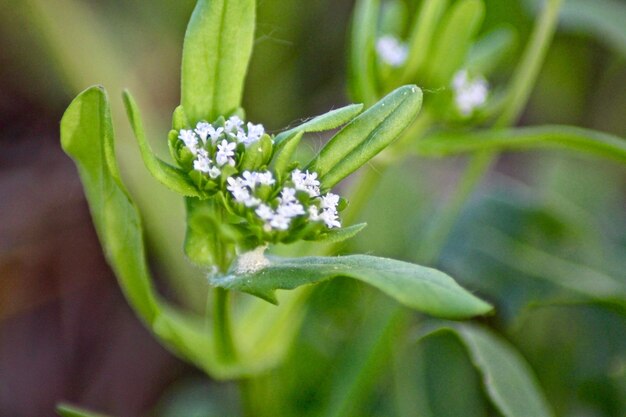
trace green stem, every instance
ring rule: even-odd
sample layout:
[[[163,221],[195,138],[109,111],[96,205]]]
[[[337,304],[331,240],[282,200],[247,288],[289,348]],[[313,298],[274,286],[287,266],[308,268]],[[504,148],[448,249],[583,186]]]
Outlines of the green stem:
[[[509,93],[509,99],[501,115],[493,126],[499,128],[506,127],[516,122],[527,103],[555,31],[558,20],[558,14],[562,0],[549,0],[536,25],[520,63],[512,77]],[[464,205],[493,164],[497,157],[497,152],[479,152],[471,158],[454,194],[444,207],[440,210],[431,225],[423,240],[417,255],[420,261],[426,263],[435,263]]]
[[[440,211],[421,241],[417,253],[418,262],[426,264],[431,264],[435,262],[440,254],[455,223],[467,201],[490,168],[496,158],[497,154],[492,152],[482,152],[475,155],[471,158],[459,183],[452,197]]]
[[[512,77],[508,94],[508,101],[499,118],[495,123],[495,127],[506,127],[515,124],[527,103],[532,91],[550,45],[558,22],[559,11],[562,4],[562,0],[548,0],[547,4],[543,10],[534,29],[523,55],[521,61]]]
[[[237,358],[232,331],[232,327],[229,303],[229,291],[222,288],[215,288],[214,295],[213,311],[214,315],[214,325],[213,329],[214,335],[216,355],[222,361],[228,363],[234,362]]]
[[[527,102],[555,30],[559,11],[562,0],[549,0],[548,5],[543,11],[534,30],[521,62],[512,78],[509,101],[502,114],[496,122],[494,127],[504,127],[516,122]],[[454,194],[448,203],[439,213],[432,225],[426,239],[423,240],[423,245],[419,255],[421,260],[426,263],[432,263],[436,261],[464,205],[484,176],[489,170],[498,155],[494,152],[482,152],[476,154],[470,161],[464,173]],[[354,390],[366,386],[359,378],[364,374],[360,374],[348,385],[352,388],[348,391],[354,396],[364,393],[355,393]],[[386,169],[388,165],[379,168],[379,176]],[[400,157],[402,153],[402,147],[399,147]],[[403,309],[404,315],[409,313]],[[367,200],[362,195],[360,199]],[[362,366],[367,365],[367,360]]]

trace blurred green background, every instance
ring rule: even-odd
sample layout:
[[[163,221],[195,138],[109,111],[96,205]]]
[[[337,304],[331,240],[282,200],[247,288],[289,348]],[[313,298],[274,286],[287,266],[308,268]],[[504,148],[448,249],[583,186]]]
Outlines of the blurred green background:
[[[182,38],[194,1],[136,0],[0,0],[0,331],[0,416],[24,417],[53,415],[53,406],[61,398],[117,416],[238,416],[241,399],[235,384],[216,383],[164,351],[133,316],[103,258],[73,164],[59,149],[58,123],[71,97],[92,84],[104,84],[111,96],[124,178],[144,214],[153,264],[162,292],[187,307],[202,310],[208,288],[201,272],[191,267],[182,255],[183,202],[155,182],[144,170],[125,120],[120,93],[130,87],[143,109],[152,143],[163,154],[172,109],[178,104]],[[514,343],[530,363],[558,416],[626,417],[626,171],[616,163],[569,152],[545,151],[504,155],[467,206],[437,265],[497,306],[498,314],[482,321]],[[285,366],[254,382],[259,399],[258,415],[339,415],[346,398],[355,403],[346,415],[392,415],[394,395],[428,395],[432,416],[491,415],[475,373],[452,340],[434,341],[395,355],[396,340],[387,337],[364,372],[371,372],[367,398],[344,391],[341,376],[362,370],[352,345],[368,347],[368,341],[389,328],[364,327],[378,316],[385,324],[391,303],[355,283],[340,281],[316,288],[302,331]],[[249,118],[276,132],[309,116],[346,104],[346,35],[353,3],[346,0],[259,0],[255,48],[243,101]],[[563,123],[597,129],[626,137],[626,1],[610,0],[595,8],[592,0],[566,0],[561,25],[521,124]],[[362,216],[370,225],[344,252],[357,251],[414,261],[424,225],[449,194],[466,159],[411,159],[386,174]],[[535,18],[532,0],[488,0],[484,31],[504,23],[515,27],[524,43]],[[418,378],[392,390],[394,363],[389,354],[402,359]],[[505,78],[520,53],[514,50],[492,82]],[[302,150],[318,148],[325,137],[312,135]],[[445,400],[454,394],[463,415]],[[409,340],[419,317],[406,326]],[[466,388],[454,392],[455,380]]]

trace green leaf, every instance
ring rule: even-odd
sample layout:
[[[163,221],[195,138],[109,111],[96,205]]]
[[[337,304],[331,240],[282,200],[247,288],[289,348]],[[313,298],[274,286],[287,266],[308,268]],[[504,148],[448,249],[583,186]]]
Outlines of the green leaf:
[[[560,24],[560,29],[577,33],[588,33],[594,36],[600,42],[607,44],[608,47],[612,48],[623,56],[626,56],[626,30],[624,30],[624,22],[626,22],[626,5],[622,2],[614,0],[596,0],[591,2],[584,0],[567,0],[562,7],[559,20]]]
[[[408,46],[409,50],[407,60],[404,66],[403,75],[403,79],[407,82],[413,82],[419,78],[422,70],[426,63],[431,50],[433,46],[433,39],[438,24],[448,5],[449,0],[432,0],[423,2],[415,19],[409,40]]]
[[[516,40],[516,32],[511,28],[506,27],[494,30],[486,34],[473,45],[470,51],[467,66],[471,73],[475,74],[488,75],[503,61],[506,56],[510,54],[514,48]]]
[[[159,298],[153,286],[146,260],[141,221],[138,211],[121,181],[115,159],[114,140],[108,101],[105,91],[100,87],[93,87],[84,91],[72,101],[61,120],[61,143],[64,150],[76,163],[87,197],[93,221],[108,261],[117,276],[120,285],[130,305],[147,326],[151,328],[166,346],[209,372],[219,372],[219,368],[207,348],[211,347],[204,325],[199,325],[191,317],[182,315]]]
[[[456,71],[463,66],[467,58],[470,47],[481,25],[484,15],[484,5],[482,0],[462,0],[453,5],[447,13],[437,33],[435,43],[432,50],[427,67],[427,77],[430,85],[439,86],[447,86]]]
[[[349,60],[349,75],[348,79],[351,94],[353,99],[358,102],[362,102],[368,105],[375,103],[378,98],[375,73],[375,53],[376,31],[378,24],[378,17],[380,5],[380,0],[359,0],[356,4],[354,12],[350,37],[351,41]]]
[[[110,117],[110,110],[105,92],[101,87],[93,87],[83,92],[70,104],[61,121],[61,141],[63,149],[76,162],[90,206],[92,216],[107,258],[115,271],[127,297],[138,313],[146,322],[151,323],[156,315],[158,308],[153,289],[149,280],[147,268],[143,254],[143,244],[140,228],[140,220],[135,207],[121,182],[115,158],[113,132]]]
[[[328,243],[339,243],[346,240],[353,238],[368,225],[365,223],[360,223],[348,227],[344,227],[336,229],[332,229],[325,233],[319,236],[312,240],[319,242]]]
[[[532,370],[522,356],[509,344],[484,328],[467,324],[454,324],[450,326],[441,327],[434,333],[443,332],[450,332],[457,337],[467,350],[473,364],[482,375],[487,394],[492,402],[504,417],[549,417],[553,414],[535,378]]]
[[[200,197],[201,195],[197,189],[188,179],[187,175],[181,170],[164,162],[155,156],[146,138],[141,117],[139,111],[138,106],[128,90],[123,92],[123,98],[127,113],[132,129],[137,140],[142,158],[146,167],[155,178],[164,185],[174,191],[185,196],[191,196]]]
[[[286,172],[293,156],[305,132],[295,132],[277,145],[276,146],[276,152],[273,160],[274,166],[274,170],[279,177],[282,178],[284,173]]]
[[[275,143],[278,145],[297,132],[307,133],[316,132],[320,132],[334,129],[341,126],[350,121],[362,112],[363,108],[363,104],[351,104],[328,112],[322,115],[317,116],[298,126],[292,129],[282,132],[275,137]]]
[[[181,101],[190,123],[194,125],[201,120],[211,121],[222,115],[227,115],[235,111],[240,107],[245,77],[253,46],[256,0],[198,0],[186,31],[183,52],[181,79]]]
[[[445,132],[434,134],[415,143],[417,154],[425,156],[442,156],[488,150],[518,150],[560,148],[584,152],[615,160],[622,163],[626,163],[626,140],[609,134],[592,130],[569,126],[544,126],[521,128],[488,130],[473,132]]]
[[[92,412],[69,404],[62,403],[57,405],[56,410],[57,414],[58,414],[62,417],[108,417],[102,414]]]
[[[413,122],[421,108],[422,100],[422,91],[414,85],[406,85],[393,91],[369,109],[354,119],[333,137],[310,163],[308,168],[317,172],[320,176],[320,180],[325,187],[329,188],[356,170],[397,139],[402,132]]]
[[[463,289],[450,277],[442,272],[426,267],[390,259],[361,255],[353,255],[342,257],[308,257],[276,260],[269,266],[255,273],[237,275],[217,276],[209,279],[213,285],[231,290],[236,290],[252,294],[273,303],[277,302],[275,295],[276,289],[293,289],[303,285],[317,283],[339,277],[347,277],[362,281],[377,288],[406,306],[432,315],[456,319],[469,317],[490,312],[492,307]]]
[[[224,223],[218,202],[214,199],[204,200],[199,200],[195,198],[186,198],[187,226],[184,245],[185,253],[190,260],[199,265],[205,267],[218,266],[225,261],[224,257],[228,255],[226,246],[231,246],[227,243],[239,240],[234,230]]]

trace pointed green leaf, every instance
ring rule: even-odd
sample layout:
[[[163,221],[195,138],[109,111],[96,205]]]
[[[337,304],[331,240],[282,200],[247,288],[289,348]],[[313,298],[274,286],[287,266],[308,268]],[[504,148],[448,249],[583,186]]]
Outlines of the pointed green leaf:
[[[414,82],[419,78],[424,67],[433,45],[434,35],[442,16],[448,6],[449,0],[432,0],[423,2],[416,17],[411,32],[408,44],[409,49],[407,59],[403,69],[403,75],[402,79],[406,82]]]
[[[237,110],[240,106],[247,69],[252,51],[255,21],[255,0],[198,0],[186,31],[183,51],[182,70],[181,101],[190,123],[194,125],[201,120],[211,121],[222,115],[227,115]]]
[[[269,266],[255,273],[210,278],[212,285],[228,289],[246,292],[276,304],[275,290],[280,289],[293,289],[303,285],[319,283],[336,277],[347,277],[362,281],[377,288],[406,306],[436,316],[451,318],[464,318],[488,313],[492,307],[463,289],[450,277],[442,272],[426,267],[390,259],[361,255],[354,255],[342,257],[308,257],[276,260]]]
[[[72,101],[61,120],[61,143],[64,150],[76,163],[87,198],[95,227],[107,258],[129,303],[138,315],[152,330],[166,346],[209,372],[219,372],[219,365],[207,350],[210,345],[204,324],[198,325],[193,318],[179,313],[160,299],[156,292],[147,266],[140,214],[121,181],[115,157],[113,132],[110,116],[110,109],[105,91],[99,87],[93,87],[84,91]]]
[[[62,417],[108,417],[102,414],[92,412],[69,404],[62,403],[57,405],[56,410],[57,414],[58,414]]]
[[[277,150],[273,159],[274,163],[274,170],[281,179],[283,174],[288,169],[291,159],[295,152],[304,134],[303,131],[293,133],[288,137],[276,145]]]
[[[174,191],[185,196],[202,196],[197,189],[189,180],[186,174],[181,170],[166,163],[154,155],[146,137],[140,113],[137,104],[127,89],[123,94],[124,103],[126,108],[127,114],[139,147],[142,158],[146,167],[155,178],[164,185]]]
[[[318,242],[329,243],[339,243],[346,240],[353,238],[368,225],[365,223],[360,223],[348,227],[344,227],[336,229],[332,229],[325,233],[311,240]]]
[[[553,414],[535,378],[532,370],[522,356],[509,344],[484,328],[467,324],[454,324],[449,327],[442,327],[436,331],[452,332],[466,348],[474,365],[482,375],[487,394],[492,402],[504,417],[551,417]]]
[[[468,67],[471,73],[475,74],[488,75],[493,71],[514,48],[516,41],[516,34],[512,28],[506,27],[489,32],[477,41],[471,48],[468,60]]]
[[[375,52],[376,32],[378,25],[378,19],[380,4],[380,0],[359,0],[356,4],[352,23],[351,34],[351,42],[349,60],[349,82],[350,90],[353,100],[371,105],[378,99],[375,74]]]
[[[61,141],[64,151],[73,158],[77,165],[86,192],[94,222],[108,259],[116,273],[129,300],[143,318],[150,323],[157,313],[157,304],[152,286],[148,278],[147,267],[143,258],[143,243],[140,231],[140,221],[135,208],[121,182],[115,158],[110,110],[105,92],[102,88],[93,87],[81,93],[70,105],[61,120]]]
[[[427,156],[441,156],[465,153],[472,153],[485,150],[494,150],[498,151],[560,148],[584,152],[626,163],[626,140],[603,132],[569,126],[547,126],[491,130],[472,132],[441,132],[423,139],[415,143],[416,154]]]
[[[318,172],[323,186],[329,188],[356,170],[397,139],[402,132],[414,121],[421,107],[422,101],[422,91],[414,85],[407,85],[393,91],[369,109],[354,119],[333,137],[322,149],[317,157],[309,164],[308,168]]]
[[[436,37],[436,41],[429,58],[427,76],[430,84],[437,86],[447,86],[456,71],[464,65],[472,42],[481,25],[484,15],[484,5],[482,0],[461,0],[451,7],[444,18]]]
[[[363,104],[351,104],[315,117],[300,125],[292,129],[282,132],[275,137],[275,143],[278,145],[297,132],[307,133],[314,132],[320,132],[334,129],[343,125],[351,120],[362,112]]]

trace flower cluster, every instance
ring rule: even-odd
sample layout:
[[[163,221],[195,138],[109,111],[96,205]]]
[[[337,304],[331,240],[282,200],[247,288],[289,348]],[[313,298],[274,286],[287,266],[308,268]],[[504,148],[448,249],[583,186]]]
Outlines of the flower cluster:
[[[211,123],[201,121],[192,129],[183,129],[175,132],[174,154],[180,166],[189,172],[190,177],[198,187],[212,195],[221,192],[228,211],[247,221],[246,228],[261,242],[289,241],[290,235],[296,235],[304,239],[311,238],[330,229],[342,227],[337,213],[341,198],[332,193],[322,193],[318,174],[307,170],[291,169],[284,173],[273,173],[268,167],[272,157],[274,142],[262,125],[246,124],[237,115]]]
[[[487,100],[489,92],[489,87],[487,81],[481,76],[470,78],[468,71],[466,69],[462,69],[455,74],[451,84],[453,91],[455,104],[460,112],[463,116],[469,116],[477,109],[483,106]]]
[[[297,168],[290,173],[289,179],[276,188],[276,182],[271,172],[254,172],[244,171],[241,176],[228,178],[228,184],[227,188],[233,200],[241,207],[252,209],[255,216],[262,223],[264,232],[270,232],[274,230],[288,230],[292,224],[296,224],[302,220],[308,220],[314,222],[321,222],[328,228],[342,227],[338,217],[337,207],[340,197],[334,193],[320,194],[320,183],[315,172],[302,172]]]
[[[235,167],[237,163],[238,148],[247,148],[258,142],[266,134],[263,126],[250,123],[244,129],[244,122],[237,116],[233,116],[223,122],[222,127],[206,122],[199,122],[194,129],[186,129],[180,130],[178,138],[193,156],[193,169],[208,176],[212,179],[216,179],[222,175],[222,171],[225,166]]]
[[[399,67],[404,64],[408,56],[408,50],[407,46],[392,35],[384,35],[377,40],[376,45],[376,50],[379,57],[383,62],[393,67]]]

